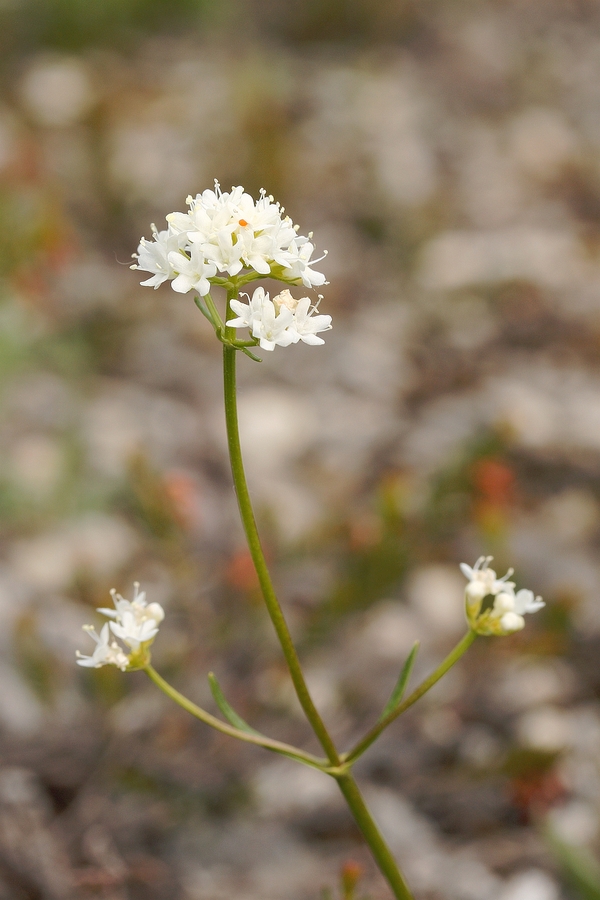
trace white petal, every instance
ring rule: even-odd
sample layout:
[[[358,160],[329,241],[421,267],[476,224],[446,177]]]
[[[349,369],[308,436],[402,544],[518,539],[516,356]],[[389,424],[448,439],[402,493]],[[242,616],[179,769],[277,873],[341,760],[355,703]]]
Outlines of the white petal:
[[[186,275],[180,274],[172,281],[171,286],[174,291],[184,294],[188,292],[192,289],[193,285],[191,279]]]
[[[300,335],[300,340],[305,343],[309,345],[320,345],[325,343],[324,340],[311,333]]]

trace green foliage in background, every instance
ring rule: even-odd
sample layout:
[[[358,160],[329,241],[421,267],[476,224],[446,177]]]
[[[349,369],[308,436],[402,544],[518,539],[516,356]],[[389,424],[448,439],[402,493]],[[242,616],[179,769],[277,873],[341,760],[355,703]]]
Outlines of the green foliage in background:
[[[291,44],[334,42],[357,44],[390,41],[405,43],[425,37],[419,7],[413,0],[285,0],[143,0],[5,0],[0,6],[0,42],[5,60],[19,53],[42,49],[74,52],[93,45],[127,46],[135,34],[160,34],[179,33],[216,24],[234,24],[236,30],[247,27],[249,37],[259,31]]]
[[[20,52],[44,48],[66,51],[75,51],[88,45],[126,43],[133,32],[149,33],[178,31],[200,23],[206,15],[217,11],[217,5],[204,0],[18,0],[4,4],[0,11],[0,40],[6,53],[15,48]]]

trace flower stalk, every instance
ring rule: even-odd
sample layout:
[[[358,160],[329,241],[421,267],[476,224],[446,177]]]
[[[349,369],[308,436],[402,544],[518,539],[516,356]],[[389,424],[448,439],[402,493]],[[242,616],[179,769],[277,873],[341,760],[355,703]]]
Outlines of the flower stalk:
[[[477,636],[475,631],[469,630],[433,673],[424,680],[405,700],[400,702],[396,707],[379,721],[343,758],[345,762],[353,763],[373,744],[384,730],[399,716],[415,703],[441,679],[469,648]]]
[[[143,669],[154,684],[173,701],[196,718],[218,731],[245,742],[256,745],[296,760],[316,769],[322,770],[327,761],[318,758],[291,745],[271,739],[255,732],[246,731],[223,722],[191,701],[172,686],[148,663]]]

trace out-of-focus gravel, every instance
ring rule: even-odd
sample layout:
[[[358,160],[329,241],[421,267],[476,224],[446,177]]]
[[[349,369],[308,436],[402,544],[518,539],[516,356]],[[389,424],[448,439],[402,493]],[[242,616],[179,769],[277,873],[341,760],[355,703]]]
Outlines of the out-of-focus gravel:
[[[136,578],[168,612],[155,647],[155,666],[197,701],[212,707],[205,674],[215,669],[233,706],[268,734],[313,748],[252,580],[227,469],[218,346],[189,296],[141,288],[127,265],[141,235],[213,180],[271,191],[328,254],[322,310],[335,318],[324,348],[297,346],[240,362],[240,418],[249,479],[282,598],[316,701],[340,743],[348,744],[375,720],[415,639],[422,640],[414,678],[425,676],[463,633],[462,580],[456,564],[488,551],[549,602],[547,609],[516,638],[480,641],[454,671],[367,753],[355,769],[369,801],[419,900],[559,900],[566,897],[558,864],[535,822],[544,815],[567,844],[599,850],[600,646],[600,11],[594,3],[486,3],[440,3],[413,12],[403,32],[369,43],[274,38],[258,11],[247,42],[240,31],[133,40],[130,54],[104,49],[27,55],[7,78],[0,113],[0,249],[3,303],[0,309],[0,529],[0,899],[317,900],[350,858],[364,867],[363,891],[375,900],[388,896],[330,779],[214,735],[171,705],[138,675],[76,669],[73,653],[87,642],[80,630],[113,585],[126,594]]]

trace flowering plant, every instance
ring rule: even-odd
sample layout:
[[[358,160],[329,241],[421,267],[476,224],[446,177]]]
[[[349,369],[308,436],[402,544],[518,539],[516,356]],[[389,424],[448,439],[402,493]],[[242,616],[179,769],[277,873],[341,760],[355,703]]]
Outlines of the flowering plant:
[[[308,296],[296,299],[288,288],[301,285],[310,290],[326,284],[325,276],[312,267],[324,257],[311,261],[314,250],[311,234],[304,238],[277,202],[263,191],[256,201],[240,187],[224,193],[216,181],[214,189],[188,198],[188,213],[174,212],[167,216],[167,229],[160,232],[152,225],[153,240],[141,239],[132,268],[151,274],[142,284],[156,288],[168,280],[176,293],[196,292],[195,303],[213,327],[223,346],[225,414],[231,468],[242,522],[266,607],[278,637],[299,702],[324,752],[323,758],[263,735],[247,724],[228,703],[213,673],[208,676],[213,696],[224,718],[215,717],[178,692],[152,667],[150,649],[165,614],[160,604],[148,602],[136,583],[131,602],[112,591],[114,608],[98,609],[108,619],[98,635],[92,626],[83,626],[97,644],[91,656],[78,655],[77,663],[85,667],[115,666],[124,671],[143,669],[153,682],[179,705],[205,723],[226,734],[283,755],[334,778],[381,871],[397,900],[411,900],[411,892],[364,800],[351,771],[354,763],[393,721],[425,694],[457,661],[479,635],[508,635],[525,627],[524,614],[538,611],[545,603],[526,588],[516,592],[511,569],[500,579],[489,566],[492,557],[480,557],[473,567],[461,563],[461,569],[468,580],[465,591],[466,634],[436,670],[405,697],[418,647],[416,642],[404,664],[388,702],[372,729],[350,749],[340,753],[313,701],[285,617],[273,587],[258,533],[243,465],[237,416],[236,361],[238,350],[256,360],[250,349],[258,346],[267,352],[301,342],[314,346],[325,343],[319,334],[331,329],[331,316],[318,313],[319,296],[314,304]],[[248,283],[267,277],[288,285],[272,298],[260,285],[251,296],[240,292]],[[213,285],[226,291],[225,317],[221,316],[210,292]],[[241,328],[249,329],[247,340],[236,335]]]

